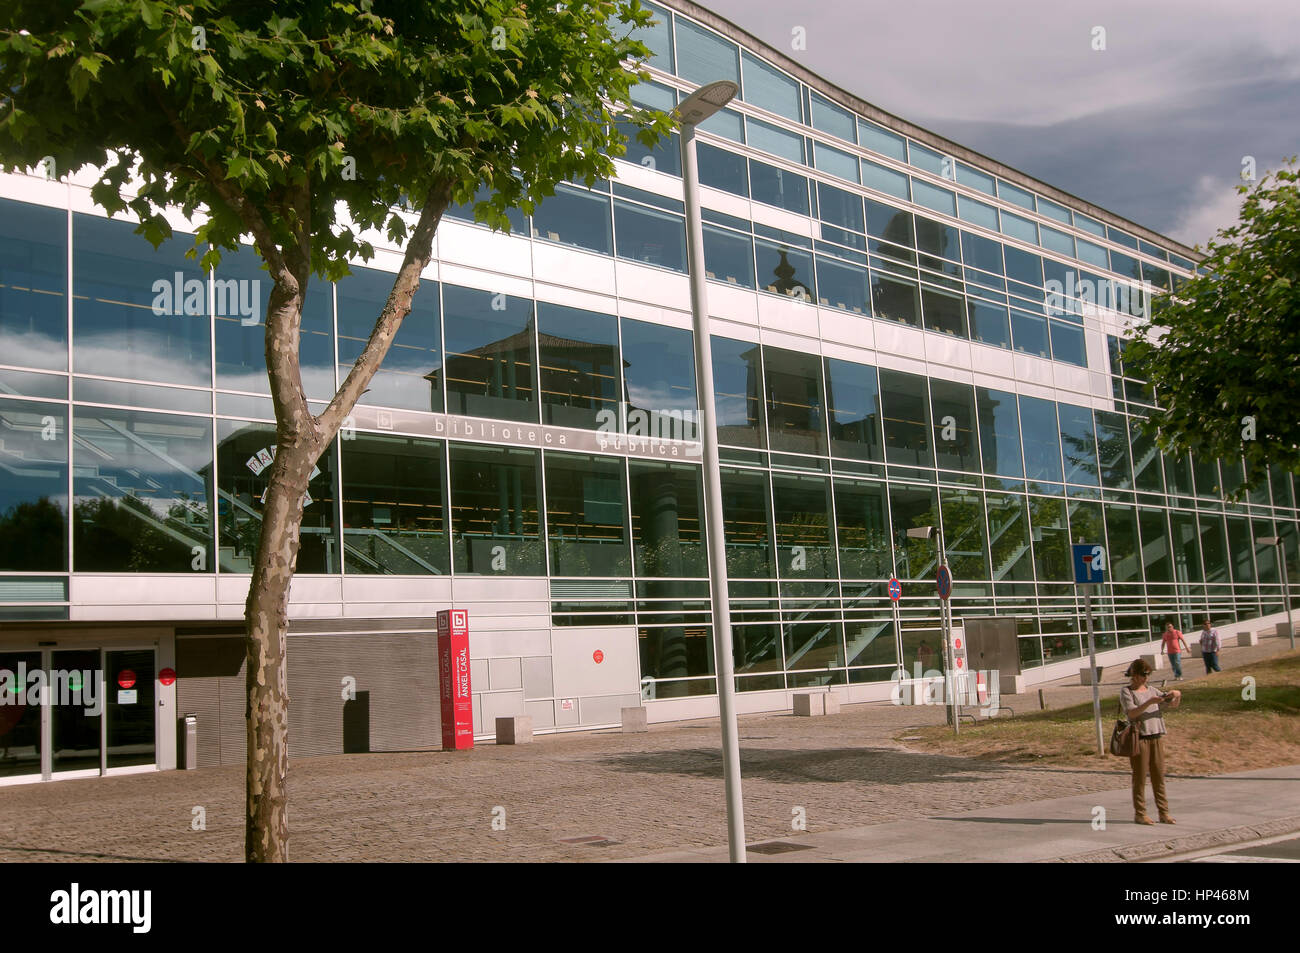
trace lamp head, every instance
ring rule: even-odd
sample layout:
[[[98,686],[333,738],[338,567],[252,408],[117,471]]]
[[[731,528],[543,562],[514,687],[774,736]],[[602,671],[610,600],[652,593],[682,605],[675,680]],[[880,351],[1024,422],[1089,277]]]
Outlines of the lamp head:
[[[693,92],[672,110],[672,116],[683,126],[695,126],[706,120],[732,100],[740,92],[737,84],[728,80],[721,80],[702,86]]]

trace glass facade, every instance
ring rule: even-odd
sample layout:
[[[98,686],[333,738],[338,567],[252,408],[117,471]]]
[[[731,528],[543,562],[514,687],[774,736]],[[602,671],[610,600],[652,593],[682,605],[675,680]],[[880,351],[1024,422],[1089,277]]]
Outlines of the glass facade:
[[[498,289],[466,268],[425,281],[361,407],[379,424],[347,430],[321,458],[304,502],[300,574],[541,577],[582,589],[583,602],[554,602],[553,625],[614,621],[637,627],[642,675],[661,699],[714,691],[706,533],[721,532],[728,561],[738,684],[742,691],[886,681],[897,665],[933,659],[938,641],[915,623],[936,620],[934,544],[905,536],[912,526],[942,527],[955,580],[955,615],[1016,617],[1026,666],[1079,657],[1081,606],[1070,582],[1069,543],[1083,538],[1108,546],[1113,578],[1097,598],[1101,645],[1144,642],[1166,617],[1238,619],[1282,604],[1275,550],[1253,544],[1257,535],[1283,535],[1292,581],[1300,581],[1295,480],[1271,468],[1244,501],[1224,497],[1247,476],[1239,462],[1163,457],[1139,428],[1155,396],[1123,358],[1122,341],[1084,326],[1101,282],[1146,279],[1164,287],[1186,261],[855,115],[766,60],[680,14],[655,10],[662,23],[644,32],[659,72],[643,98],[664,109],[688,83],[729,74],[742,85],[740,101],[701,129],[705,269],[730,330],[712,339],[715,406],[723,461],[723,526],[706,527],[699,457],[638,455],[609,436],[692,438],[700,404],[684,286],[687,253],[675,147],[631,147],[624,161],[659,174],[559,189],[529,216],[515,215],[517,248],[565,253],[576,265]],[[249,574],[257,551],[267,467],[277,451],[262,349],[269,278],[250,249],[227,252],[211,275],[183,255],[191,239],[182,234],[156,252],[125,222],[0,198],[0,618],[36,618],[44,600],[65,614],[70,573]],[[358,358],[392,285],[392,273],[358,264],[336,284],[313,279],[304,306],[301,358],[309,398],[327,400]],[[677,304],[647,305],[654,295],[626,290],[625,272],[684,289]],[[587,432],[582,446],[527,445],[530,433]],[[619,275],[613,291],[585,285],[585,267]],[[723,292],[755,300],[755,321],[723,302]],[[901,608],[884,591],[894,574],[905,583]],[[969,370],[942,358],[970,352]],[[449,212],[463,229],[471,212]]]

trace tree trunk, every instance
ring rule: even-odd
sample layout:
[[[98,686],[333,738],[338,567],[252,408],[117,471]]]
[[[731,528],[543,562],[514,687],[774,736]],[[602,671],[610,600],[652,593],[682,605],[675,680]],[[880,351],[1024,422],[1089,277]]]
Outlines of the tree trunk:
[[[288,858],[287,783],[288,755],[288,702],[286,656],[287,608],[289,592],[299,547],[304,496],[315,457],[309,448],[278,444],[266,498],[258,552],[246,605],[247,779],[246,862],[285,862]]]

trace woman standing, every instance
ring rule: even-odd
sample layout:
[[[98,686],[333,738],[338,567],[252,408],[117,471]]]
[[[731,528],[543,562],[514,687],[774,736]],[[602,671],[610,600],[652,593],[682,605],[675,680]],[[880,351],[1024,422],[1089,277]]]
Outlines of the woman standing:
[[[1181,653],[1189,650],[1182,633],[1176,628],[1172,622],[1167,622],[1162,638],[1162,652],[1168,655],[1175,677],[1175,681],[1182,680],[1183,674],[1181,664]]]
[[[1166,729],[1159,709],[1178,706],[1182,694],[1177,689],[1165,694],[1146,685],[1151,669],[1140,659],[1133,662],[1125,673],[1130,679],[1130,684],[1120,691],[1120,703],[1127,719],[1135,725],[1139,735],[1137,753],[1131,757],[1132,777],[1132,796],[1136,824],[1153,824],[1146,811],[1145,792],[1146,775],[1150,773],[1156,805],[1161,823],[1174,824],[1176,820],[1170,815],[1165,790],[1163,739]]]

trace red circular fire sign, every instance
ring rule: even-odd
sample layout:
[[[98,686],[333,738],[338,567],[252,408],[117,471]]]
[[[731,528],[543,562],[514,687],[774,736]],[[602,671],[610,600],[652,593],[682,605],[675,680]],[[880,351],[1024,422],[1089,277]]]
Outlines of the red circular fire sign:
[[[174,683],[176,679],[176,673],[171,667],[161,669],[159,676],[159,680],[162,685],[168,686]]]
[[[593,652],[593,660],[598,664],[602,663],[604,658],[604,652],[598,649]]]
[[[136,683],[136,674],[131,669],[127,669],[120,672],[117,678],[117,682],[120,688],[125,689],[130,689]]]

